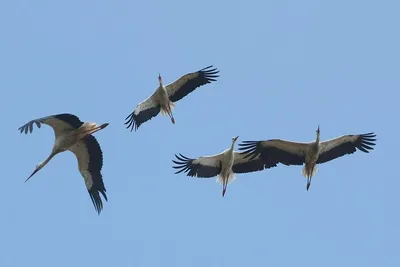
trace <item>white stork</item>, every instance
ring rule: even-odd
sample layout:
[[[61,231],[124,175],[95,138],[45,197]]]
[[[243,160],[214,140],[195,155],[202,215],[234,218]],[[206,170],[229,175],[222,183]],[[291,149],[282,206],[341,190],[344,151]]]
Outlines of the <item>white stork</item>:
[[[181,154],[175,156],[179,161],[173,160],[173,163],[178,164],[172,168],[179,169],[175,174],[183,172],[187,173],[187,176],[203,178],[210,178],[218,176],[217,181],[219,183],[223,186],[222,196],[224,196],[226,191],[227,185],[231,183],[236,177],[235,173],[245,173],[258,171],[277,166],[277,164],[266,164],[262,159],[255,157],[251,159],[247,159],[240,153],[234,151],[234,145],[239,136],[232,138],[232,143],[230,148],[218,154],[210,156],[203,156],[196,159],[192,159],[184,156]]]
[[[173,124],[175,124],[175,120],[172,114],[172,111],[175,106],[175,103],[186,96],[197,88],[213,81],[216,81],[218,71],[216,68],[210,69],[212,65],[195,72],[186,74],[174,82],[165,86],[160,75],[158,76],[159,86],[151,96],[142,102],[138,104],[134,111],[130,115],[126,117],[126,122],[127,128],[131,128],[131,132],[135,127],[135,131],[139,128],[141,124],[157,116],[161,112],[162,115],[168,114],[170,117]]]
[[[99,215],[103,208],[103,204],[99,193],[101,193],[107,202],[106,190],[103,181],[101,171],[103,163],[103,155],[99,144],[92,134],[108,126],[108,122],[101,125],[88,122],[82,122],[77,116],[69,114],[58,114],[33,120],[27,123],[19,128],[20,132],[27,134],[28,132],[32,133],[34,122],[39,129],[42,123],[49,125],[53,128],[55,135],[55,143],[51,152],[46,160],[38,164],[32,174],[27,178],[25,182],[29,180],[32,176],[46,165],[55,155],[68,150],[74,153],[77,158],[79,170],[84,179],[89,194],[96,210]]]
[[[372,150],[376,140],[374,133],[370,133],[353,135],[345,135],[324,142],[320,142],[320,130],[318,125],[316,133],[316,141],[308,143],[301,143],[275,139],[260,141],[244,141],[239,145],[242,152],[240,153],[246,154],[244,158],[250,158],[259,157],[263,159],[266,164],[272,164],[281,163],[288,166],[291,165],[301,165],[305,164],[301,173],[307,178],[307,190],[309,189],[311,180],[317,169],[316,164],[324,163],[345,155],[348,154],[353,154],[356,150],[356,148],[366,153],[370,152],[367,150]]]

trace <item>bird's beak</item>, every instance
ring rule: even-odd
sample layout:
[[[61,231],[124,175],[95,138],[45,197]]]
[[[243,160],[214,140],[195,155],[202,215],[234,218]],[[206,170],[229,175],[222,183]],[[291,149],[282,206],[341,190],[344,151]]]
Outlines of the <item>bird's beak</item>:
[[[25,181],[26,182],[36,173],[40,170],[40,168],[36,168],[33,172]]]
[[[239,137],[240,136],[238,136],[237,135],[234,139],[236,142]]]

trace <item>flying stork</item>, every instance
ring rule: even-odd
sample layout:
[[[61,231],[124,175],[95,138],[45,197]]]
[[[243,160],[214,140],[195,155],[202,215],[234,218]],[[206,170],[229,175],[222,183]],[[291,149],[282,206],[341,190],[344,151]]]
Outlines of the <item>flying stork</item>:
[[[274,164],[281,163],[285,165],[301,165],[305,164],[302,170],[302,174],[307,178],[307,184],[306,189],[308,190],[310,186],[311,180],[317,169],[316,164],[324,163],[343,156],[347,154],[353,154],[358,149],[366,153],[373,149],[376,140],[373,132],[364,134],[350,135],[344,135],[324,142],[320,142],[320,129],[318,125],[316,133],[316,138],[315,142],[305,143],[301,143],[275,139],[260,141],[243,141],[239,146],[242,154],[246,154],[244,158],[250,158],[259,157],[269,164]]]
[[[29,180],[32,176],[46,165],[55,155],[68,150],[74,153],[77,158],[79,170],[84,179],[89,194],[96,210],[99,215],[103,207],[102,200],[99,193],[101,193],[107,202],[106,190],[103,181],[101,171],[103,163],[103,158],[102,151],[98,142],[92,134],[107,127],[109,123],[99,124],[88,122],[83,122],[75,115],[64,113],[41,118],[30,121],[18,129],[22,133],[32,133],[34,123],[39,129],[42,123],[52,127],[55,134],[55,142],[52,151],[46,160],[38,164],[32,174],[27,178],[25,182]]]
[[[223,186],[222,196],[224,197],[226,191],[227,185],[231,183],[236,177],[235,173],[245,173],[258,171],[277,166],[277,164],[266,164],[261,158],[255,157],[251,159],[247,159],[240,153],[234,151],[234,145],[239,136],[232,138],[232,143],[230,148],[218,154],[210,156],[204,156],[194,159],[189,158],[180,154],[175,156],[179,161],[172,160],[177,165],[172,167],[179,170],[175,174],[183,172],[187,173],[187,176],[202,178],[210,178],[218,176],[217,181],[219,183]]]
[[[163,85],[163,81],[161,75],[158,76],[159,86],[151,96],[142,102],[138,104],[134,111],[126,117],[126,128],[131,128],[131,132],[135,127],[135,131],[139,128],[141,124],[157,116],[161,112],[162,115],[168,114],[173,124],[175,124],[175,120],[171,111],[175,108],[175,103],[186,96],[197,88],[201,86],[216,80],[219,75],[216,74],[219,72],[216,68],[212,69],[212,65],[195,72],[186,74],[174,82],[165,86]]]

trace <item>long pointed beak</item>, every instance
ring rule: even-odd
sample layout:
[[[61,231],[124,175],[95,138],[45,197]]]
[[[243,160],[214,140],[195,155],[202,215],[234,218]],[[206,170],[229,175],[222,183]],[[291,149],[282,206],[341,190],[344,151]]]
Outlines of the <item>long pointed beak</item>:
[[[240,136],[236,136],[234,140],[237,141],[237,140],[239,137]]]
[[[102,129],[106,128],[109,124],[110,123],[105,123],[101,125],[100,128],[101,129]]]
[[[24,181],[26,182],[36,173],[40,170],[37,168],[33,171],[33,173]]]

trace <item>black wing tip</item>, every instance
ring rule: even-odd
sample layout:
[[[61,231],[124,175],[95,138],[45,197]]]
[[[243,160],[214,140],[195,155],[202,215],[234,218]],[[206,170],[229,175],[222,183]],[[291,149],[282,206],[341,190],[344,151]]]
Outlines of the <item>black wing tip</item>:
[[[377,135],[373,133],[375,132],[371,132],[369,133],[359,135],[358,144],[355,146],[361,151],[367,153],[368,153],[375,148],[374,147],[372,147],[376,145],[375,141],[378,139],[374,138]]]
[[[136,117],[134,113],[134,111],[131,113],[125,118],[126,122],[123,124],[127,125],[126,128],[127,129],[131,128],[130,129],[131,133],[134,129],[136,133],[136,130],[139,128],[140,124],[139,126],[136,120]]]
[[[179,157],[176,153],[175,156],[175,157],[181,162],[177,164],[184,164],[189,163],[187,162],[194,160],[192,159],[187,157],[179,153]]]
[[[208,66],[200,70],[199,72],[203,73],[206,78],[208,78],[208,80],[211,80],[211,78],[215,78],[219,77],[218,73],[221,71],[216,68],[210,69],[214,66],[213,65],[209,65],[211,66]]]
[[[213,66],[214,65],[210,65],[208,66],[203,68],[199,71],[210,71],[208,69],[212,68]],[[216,69],[218,68],[213,68]]]
[[[374,132],[370,132],[370,133],[361,134],[360,136],[370,138],[376,137],[376,134]]]
[[[192,164],[193,159],[187,157],[179,153],[179,155],[175,154],[175,157],[179,160],[171,160],[177,165],[173,166],[171,167],[178,170],[174,173],[177,174],[183,172],[187,173],[190,172],[190,168]]]
[[[238,145],[241,146],[249,144],[255,144],[261,142],[259,141],[251,141],[245,140],[243,141]]]
[[[34,122],[38,127],[39,128],[41,128],[41,123],[40,125],[41,121],[39,120],[33,120],[31,121],[30,121],[22,126],[18,128],[18,132],[19,130],[21,134],[22,133],[25,132],[25,134],[32,133],[33,131],[33,126]]]
[[[93,203],[95,209],[99,216],[103,209],[103,202],[100,195],[100,192],[103,197],[105,201],[109,201],[108,200],[106,193],[106,189],[97,189],[93,188],[90,190],[88,190],[90,196]]]

